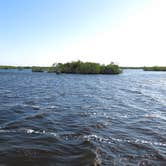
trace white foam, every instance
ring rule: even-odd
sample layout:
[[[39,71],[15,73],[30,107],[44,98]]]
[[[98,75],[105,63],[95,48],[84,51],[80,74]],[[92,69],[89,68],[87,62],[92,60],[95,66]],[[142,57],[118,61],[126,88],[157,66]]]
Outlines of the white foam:
[[[126,139],[111,137],[106,137],[100,136],[93,134],[89,135],[85,135],[80,137],[81,136],[75,137],[72,138],[75,139],[85,139],[91,141],[89,140],[93,140],[101,143],[112,144],[114,142],[125,143],[146,144],[151,145],[162,146],[166,147],[166,143],[151,141],[139,139],[135,139],[129,138],[131,139]],[[54,132],[50,132],[44,131],[46,130],[41,131],[30,129],[23,129],[11,130],[7,130],[9,129],[5,130],[0,128],[0,133],[18,133],[22,132],[28,134],[35,134],[46,135],[50,136],[49,135],[54,137],[58,137],[63,138],[59,135],[56,135],[58,134]],[[66,136],[65,139],[68,140],[69,140],[69,136]]]
[[[159,113],[153,113],[149,114],[145,114],[144,117],[149,118],[157,118],[161,119],[166,120],[166,117],[163,115]]]
[[[53,105],[52,106],[48,106],[47,109],[54,109],[58,107]]]
[[[147,144],[152,145],[162,146],[166,147],[166,143],[158,142],[154,142],[145,140],[137,139],[124,139],[111,137],[107,138],[100,136],[98,136],[93,134],[91,135],[87,135],[83,137],[86,139],[91,140],[91,139],[99,142],[106,143],[110,144],[114,142],[129,143],[143,144]]]
[[[29,134],[33,133],[35,131],[31,129],[28,129],[26,132]]]
[[[53,136],[56,137],[58,135],[54,132],[49,132],[48,134]]]
[[[45,130],[41,131],[39,131],[31,129],[27,129],[25,130],[27,134],[37,134],[46,135],[50,135],[55,137],[58,135],[54,132],[46,132]]]
[[[41,107],[37,105],[32,105],[31,107],[36,110],[39,110]]]
[[[158,113],[156,112],[148,113],[141,116],[142,115],[127,114],[114,113],[113,115],[109,113],[97,112],[87,112],[86,115],[88,115],[92,118],[98,118],[102,117],[100,118],[113,119],[119,119],[119,118],[123,119],[134,118],[132,119],[145,118],[156,118],[164,120],[166,120],[166,116],[165,115],[158,112]]]
[[[18,131],[15,130],[6,130],[0,129],[0,133],[14,133]]]
[[[46,135],[50,135],[55,137],[58,135],[54,132],[46,132],[45,130],[41,131],[30,129],[24,129],[10,130],[5,130],[0,128],[0,133],[20,133],[20,132],[28,134],[37,134]]]
[[[116,113],[112,114],[103,112],[87,112],[86,115],[88,115],[93,118],[97,118],[100,117],[108,119],[125,118],[123,119],[131,117],[134,118],[137,116],[133,115],[135,116],[128,114],[124,114]]]

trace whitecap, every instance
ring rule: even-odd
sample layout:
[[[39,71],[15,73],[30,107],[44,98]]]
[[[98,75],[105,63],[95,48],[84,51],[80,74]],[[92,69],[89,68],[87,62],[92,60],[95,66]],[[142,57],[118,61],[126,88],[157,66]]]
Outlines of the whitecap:
[[[53,105],[52,106],[48,106],[47,109],[54,109],[58,107]]]
[[[166,120],[166,117],[165,116],[160,114],[161,113],[152,113],[150,114],[145,114],[144,117],[147,118],[157,118],[161,119]]]
[[[107,138],[93,134],[89,135],[86,135],[82,138],[89,140],[89,141],[92,140],[102,143],[105,143],[110,144],[114,142],[124,143],[128,143],[143,144],[147,144],[151,145],[162,146],[166,147],[166,143],[159,142],[155,142],[146,140],[136,139],[131,139],[133,138],[129,139],[125,139],[110,137]]]
[[[31,129],[28,129],[26,132],[29,134],[33,133],[35,131]]]
[[[40,131],[31,129],[16,129],[16,130],[2,129],[0,127],[0,133],[20,133],[33,134],[48,135],[56,137],[58,135],[54,132],[47,132],[44,130]]]
[[[39,110],[40,108],[40,106],[34,105],[30,106],[35,110]]]

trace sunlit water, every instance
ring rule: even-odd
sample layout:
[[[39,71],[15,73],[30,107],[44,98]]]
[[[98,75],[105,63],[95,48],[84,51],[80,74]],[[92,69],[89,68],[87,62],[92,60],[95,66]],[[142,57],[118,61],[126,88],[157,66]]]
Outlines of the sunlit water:
[[[44,73],[33,73],[28,70],[19,71],[15,70],[0,70],[0,166],[25,166],[33,165],[38,166],[52,166],[56,165],[61,166],[75,166],[116,165],[120,166],[131,165],[129,166],[138,165],[142,166],[157,165],[166,166],[166,72],[145,72],[141,70],[125,70],[121,75],[80,75],[64,74],[60,75]]]

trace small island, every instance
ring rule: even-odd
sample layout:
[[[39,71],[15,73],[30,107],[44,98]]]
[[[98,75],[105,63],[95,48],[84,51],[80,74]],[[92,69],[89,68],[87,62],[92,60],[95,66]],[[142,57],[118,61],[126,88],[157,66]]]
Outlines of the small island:
[[[32,67],[32,71],[35,72],[49,72],[53,73],[54,72],[58,74],[62,73],[75,74],[120,74],[122,71],[119,66],[114,63],[113,62],[108,65],[102,65],[98,63],[88,62],[76,61],[72,61],[74,62],[62,63],[55,63],[51,66],[53,67]]]
[[[166,71],[166,66],[154,66],[150,67],[144,67],[143,70],[146,71]]]

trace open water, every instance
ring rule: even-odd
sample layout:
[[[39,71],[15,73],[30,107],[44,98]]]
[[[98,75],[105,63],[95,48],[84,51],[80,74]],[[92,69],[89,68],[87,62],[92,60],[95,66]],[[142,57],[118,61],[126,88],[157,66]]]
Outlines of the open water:
[[[63,74],[58,75],[49,73],[33,73],[29,70],[0,70],[0,166],[95,166],[99,165],[132,166],[136,165],[141,166],[166,166],[166,72],[145,72],[141,70],[125,70],[121,75],[85,75]]]

